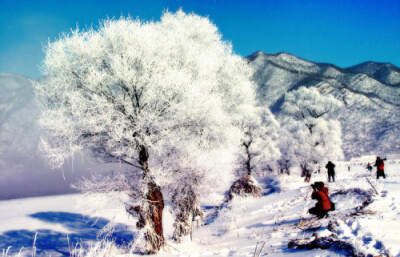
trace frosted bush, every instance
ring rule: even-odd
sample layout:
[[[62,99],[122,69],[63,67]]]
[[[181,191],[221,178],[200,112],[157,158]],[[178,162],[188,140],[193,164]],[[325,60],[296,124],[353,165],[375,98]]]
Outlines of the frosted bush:
[[[219,227],[221,233],[226,233],[235,229],[240,228],[243,218],[248,216],[249,211],[248,206],[255,200],[251,198],[237,196],[232,199],[228,204],[226,208],[221,209],[215,222]]]
[[[94,242],[90,243],[87,245],[77,244],[74,248],[70,250],[70,257],[104,257],[117,256],[121,255],[125,252],[124,251],[118,248],[113,241],[101,240],[103,241]]]

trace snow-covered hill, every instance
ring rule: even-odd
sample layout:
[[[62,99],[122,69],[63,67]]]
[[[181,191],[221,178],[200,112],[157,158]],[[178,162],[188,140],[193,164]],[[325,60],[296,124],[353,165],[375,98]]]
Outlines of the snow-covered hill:
[[[77,155],[74,161],[68,160],[65,164],[62,169],[52,170],[51,168],[38,151],[38,145],[40,138],[42,132],[38,126],[37,122],[40,110],[36,102],[33,88],[29,79],[20,75],[0,73],[0,199],[8,199],[22,197],[59,194],[63,194],[73,192],[70,185],[82,176],[89,176],[93,172],[107,172],[112,170],[111,166],[98,165],[87,155]]]
[[[269,256],[274,257],[305,256],[400,256],[400,177],[398,172],[400,168],[400,161],[389,160],[385,166],[387,179],[376,180],[374,173],[366,170],[365,164],[337,163],[337,170],[336,182],[328,184],[331,199],[336,203],[336,211],[330,213],[328,218],[321,220],[308,220],[312,217],[306,211],[316,204],[310,197],[311,189],[309,183],[304,183],[298,174],[267,177],[264,183],[264,195],[260,198],[234,198],[234,201],[218,211],[203,203],[203,209],[207,212],[206,221],[207,225],[200,226],[194,229],[191,241],[188,237],[183,243],[177,244],[172,239],[172,216],[168,207],[164,209],[164,231],[168,240],[167,247],[157,256],[170,257],[218,257]],[[85,208],[77,206],[78,195],[59,196],[0,201],[0,250],[10,248],[8,256],[14,256],[22,249],[22,256],[54,256],[70,256],[70,252],[76,247],[76,243],[95,242],[102,227],[113,219],[117,224],[114,236],[117,248],[103,245],[103,249],[93,249],[92,256],[143,256],[135,253],[129,254],[119,249],[124,247],[122,243],[135,237],[137,233],[135,226],[136,219],[129,218],[122,207],[114,202],[96,216],[97,220],[89,219]],[[327,181],[325,173],[313,174],[312,181]],[[350,171],[346,168],[352,164]]]
[[[258,92],[261,103],[271,108],[274,113],[279,113],[281,105],[285,92],[297,89],[301,86],[316,87],[324,94],[330,94],[345,103],[339,113],[338,118],[342,124],[343,134],[344,151],[347,158],[361,155],[386,153],[391,152],[399,152],[400,148],[399,133],[400,135],[400,69],[390,64],[368,62],[345,69],[329,64],[321,64],[307,61],[286,53],[280,53],[272,55],[261,52],[257,52],[246,58],[255,69],[254,81],[258,84]]]
[[[363,62],[365,63],[362,63],[346,69],[348,71],[355,73],[363,73],[385,84],[395,86],[400,86],[400,69],[397,67],[389,63]]]

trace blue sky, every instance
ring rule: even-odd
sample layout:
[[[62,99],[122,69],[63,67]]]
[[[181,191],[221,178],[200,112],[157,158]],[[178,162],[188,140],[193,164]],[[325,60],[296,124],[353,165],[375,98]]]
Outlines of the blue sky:
[[[190,12],[209,17],[219,28],[225,40],[231,41],[235,52],[244,57],[258,50],[268,53],[287,52],[311,61],[332,63],[341,67],[347,67],[366,61],[389,62],[400,67],[400,0],[230,0],[121,0],[108,1],[103,0],[0,0],[0,73],[16,73],[35,78],[40,77],[39,66],[44,57],[43,48],[49,40],[54,41],[61,32],[68,32],[72,28],[90,26],[97,26],[100,19],[130,15],[145,20],[158,20],[165,9],[172,11],[182,8],[186,12]]]

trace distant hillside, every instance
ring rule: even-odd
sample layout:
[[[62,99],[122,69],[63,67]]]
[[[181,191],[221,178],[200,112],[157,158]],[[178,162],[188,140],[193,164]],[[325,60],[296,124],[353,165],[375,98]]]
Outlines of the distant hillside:
[[[280,108],[285,92],[297,89],[301,86],[316,87],[324,94],[330,94],[343,102],[343,106],[338,117],[342,125],[344,151],[347,158],[361,155],[394,153],[400,151],[400,69],[392,64],[368,62],[345,69],[329,64],[323,64],[311,62],[286,53],[268,54],[257,52],[247,57],[248,62],[255,68],[254,80],[258,85],[258,93],[260,102],[271,109],[275,114],[279,114]]]
[[[37,124],[40,112],[39,108],[36,102],[33,88],[28,78],[19,75],[11,74],[4,74],[0,73],[0,200],[20,197],[50,195],[74,192],[69,185],[82,176],[89,177],[91,172],[106,172],[113,169],[106,165],[99,166],[94,161],[86,155],[78,155],[73,162],[70,160],[65,163],[62,169],[52,170],[38,151],[38,145],[42,132]]]
[[[364,62],[366,63],[358,64],[345,70],[347,70],[354,73],[362,73],[366,74],[382,83],[393,86],[395,86],[399,87],[400,85],[400,69],[397,67],[389,63]]]

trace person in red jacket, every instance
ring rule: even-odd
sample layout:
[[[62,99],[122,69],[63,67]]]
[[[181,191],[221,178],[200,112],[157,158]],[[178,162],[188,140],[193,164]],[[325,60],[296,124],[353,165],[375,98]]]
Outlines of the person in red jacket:
[[[385,180],[386,178],[384,171],[384,160],[386,160],[386,158],[382,159],[379,157],[377,157],[374,167],[375,165],[377,168],[377,178],[378,180],[381,175]]]
[[[322,218],[328,215],[328,213],[331,209],[331,202],[328,196],[328,188],[324,186],[324,182],[315,182],[315,183],[311,185],[313,189],[313,194],[312,192],[311,198],[317,200],[316,206],[310,209],[309,208],[309,213],[315,215],[319,218]]]

